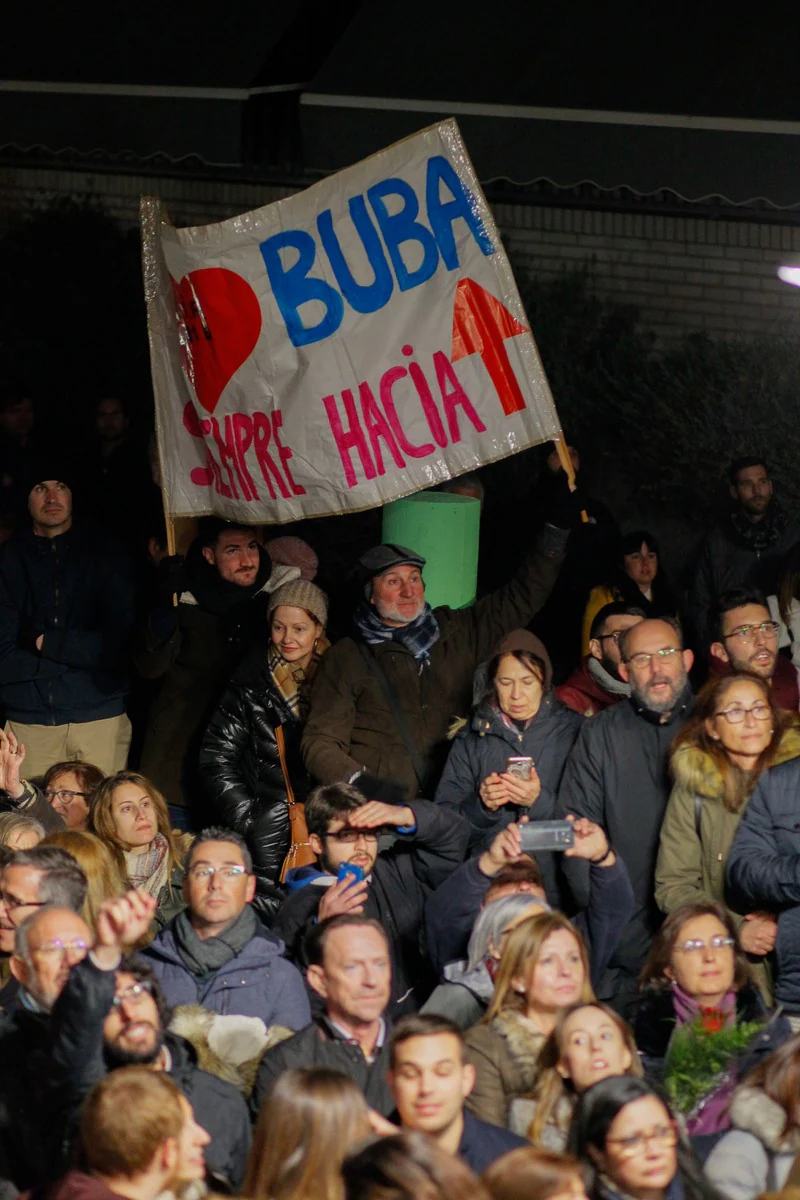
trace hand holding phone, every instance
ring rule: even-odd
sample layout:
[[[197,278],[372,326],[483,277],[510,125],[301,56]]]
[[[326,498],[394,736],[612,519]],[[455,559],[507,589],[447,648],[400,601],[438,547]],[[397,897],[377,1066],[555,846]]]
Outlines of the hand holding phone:
[[[548,820],[546,821],[532,821],[522,826],[520,832],[520,840],[523,851],[552,851],[563,852],[575,845],[575,833],[571,822],[564,820]]]

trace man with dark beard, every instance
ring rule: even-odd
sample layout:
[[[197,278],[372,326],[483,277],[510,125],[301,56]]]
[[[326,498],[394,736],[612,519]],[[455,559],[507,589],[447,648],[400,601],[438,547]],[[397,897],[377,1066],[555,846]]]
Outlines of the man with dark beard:
[[[77,1134],[76,1119],[82,1103],[95,1084],[111,1070],[128,1065],[145,1065],[168,1074],[182,1091],[193,1108],[197,1121],[212,1138],[205,1156],[210,1170],[234,1190],[241,1188],[250,1144],[250,1124],[245,1102],[236,1087],[198,1068],[195,1049],[184,1039],[168,1030],[169,1013],[150,968],[135,957],[123,958],[123,947],[136,944],[148,929],[155,910],[154,898],[135,890],[102,906],[98,916],[95,945],[89,956],[73,968],[50,1017],[53,1072],[52,1085],[65,1120],[64,1145],[67,1150]]]
[[[791,661],[778,653],[779,624],[773,619],[765,598],[753,588],[737,588],[726,593],[721,597],[716,618],[715,639],[710,646],[710,671],[713,676],[742,672],[757,675],[772,686],[776,701],[780,707],[796,712],[799,702],[797,673]]]
[[[586,717],[591,717],[630,695],[630,684],[619,676],[621,635],[645,618],[644,610],[616,601],[601,607],[591,623],[589,653],[566,681],[555,689],[556,696],[561,703]]]
[[[679,623],[667,618],[641,621],[626,632],[621,641],[620,675],[631,684],[631,696],[584,724],[566,767],[559,795],[560,812],[587,818],[604,828],[611,846],[628,868],[635,899],[634,910],[598,990],[598,998],[607,999],[624,1015],[629,1011],[636,994],[638,975],[662,918],[654,900],[654,879],[660,829],[670,790],[668,766],[671,743],[690,715],[693,699],[688,679],[693,659],[692,652],[683,649]],[[564,861],[564,869],[579,908],[588,905],[588,868],[577,859]]]

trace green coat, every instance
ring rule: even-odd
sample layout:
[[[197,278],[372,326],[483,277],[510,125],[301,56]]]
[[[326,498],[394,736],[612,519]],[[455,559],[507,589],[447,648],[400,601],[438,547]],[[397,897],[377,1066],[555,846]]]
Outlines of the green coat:
[[[685,902],[710,899],[725,903],[725,868],[729,852],[745,805],[737,812],[730,812],[724,805],[722,776],[714,760],[703,750],[689,745],[680,747],[672,757],[671,768],[674,782],[661,830],[659,851],[656,868],[656,902],[662,911],[668,914]],[[796,723],[784,732],[775,760],[776,765],[800,756],[800,717]],[[695,797],[700,799],[700,838],[696,830]],[[744,918],[732,913],[738,927]]]
[[[411,736],[424,763],[429,783],[425,794],[432,797],[449,748],[447,733],[454,718],[470,711],[475,667],[488,658],[504,635],[527,624],[543,605],[553,587],[562,561],[560,533],[548,538],[549,526],[509,583],[471,607],[455,611],[445,606],[434,609],[441,633],[431,650],[430,665],[423,669],[404,646],[394,640],[371,647],[394,691]],[[413,766],[381,686],[363,659],[355,639],[345,637],[323,655],[312,686],[311,707],[302,740],[302,755],[311,777],[324,784],[347,779],[361,769],[403,785],[410,794],[420,795]]]

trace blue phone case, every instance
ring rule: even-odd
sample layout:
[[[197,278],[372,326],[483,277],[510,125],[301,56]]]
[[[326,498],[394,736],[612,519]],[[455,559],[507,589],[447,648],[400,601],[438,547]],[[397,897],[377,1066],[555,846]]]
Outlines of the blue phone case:
[[[337,874],[337,880],[341,881],[346,878],[350,877],[352,881],[351,885],[363,881],[364,877],[364,869],[356,864],[348,863],[344,863],[339,866]]]

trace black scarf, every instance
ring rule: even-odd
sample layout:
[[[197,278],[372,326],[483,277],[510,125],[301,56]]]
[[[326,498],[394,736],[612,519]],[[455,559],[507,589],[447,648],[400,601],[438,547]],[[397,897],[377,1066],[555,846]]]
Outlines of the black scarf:
[[[750,521],[747,516],[738,509],[731,512],[730,518],[734,533],[739,542],[754,553],[759,554],[769,550],[778,542],[785,532],[788,524],[788,517],[778,501],[773,500],[763,518],[757,522]]]
[[[203,940],[198,937],[190,922],[188,910],[184,910],[175,917],[173,924],[173,934],[180,957],[192,975],[201,979],[211,975],[236,957],[250,940],[257,935],[260,927],[258,920],[249,903],[238,916],[219,935]]]

